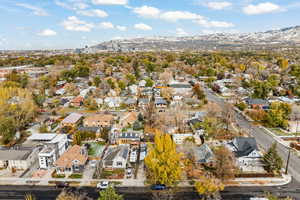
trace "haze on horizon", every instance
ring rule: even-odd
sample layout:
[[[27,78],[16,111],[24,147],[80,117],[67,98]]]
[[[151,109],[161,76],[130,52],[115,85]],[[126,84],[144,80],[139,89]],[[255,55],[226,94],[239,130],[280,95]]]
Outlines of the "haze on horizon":
[[[233,32],[231,33],[264,31],[299,25],[300,14],[298,11],[300,7],[300,2],[297,0],[242,0],[240,1],[232,0],[124,0],[1,0],[0,11],[0,50],[45,49],[60,49],[84,47],[86,45],[94,45],[107,40],[125,38],[153,36],[183,36],[216,33],[217,32]]]

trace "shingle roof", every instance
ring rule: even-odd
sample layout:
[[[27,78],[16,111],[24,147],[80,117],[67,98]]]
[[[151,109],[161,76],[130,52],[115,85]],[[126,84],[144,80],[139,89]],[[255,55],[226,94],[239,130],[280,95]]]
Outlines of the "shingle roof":
[[[71,168],[74,160],[78,160],[79,161],[79,165],[84,165],[86,162],[88,158],[88,156],[82,154],[81,151],[81,147],[78,145],[74,145],[61,155],[61,157],[55,162],[55,166],[65,168]]]
[[[84,116],[78,113],[71,113],[70,115],[65,118],[62,122],[63,123],[69,123],[74,124],[78,122],[78,121]]]
[[[250,105],[255,105],[253,104],[258,105],[268,105],[268,101],[263,99],[253,99],[249,98],[245,100],[247,101],[246,102]]]
[[[236,149],[235,153],[237,157],[241,157],[249,155],[252,151],[257,150],[258,150],[257,144],[255,138],[243,137],[238,137],[234,138],[233,144]]]
[[[201,145],[201,146],[194,149],[194,152],[196,160],[199,163],[206,163],[210,161],[214,156],[213,152],[212,151],[207,144],[205,144]]]

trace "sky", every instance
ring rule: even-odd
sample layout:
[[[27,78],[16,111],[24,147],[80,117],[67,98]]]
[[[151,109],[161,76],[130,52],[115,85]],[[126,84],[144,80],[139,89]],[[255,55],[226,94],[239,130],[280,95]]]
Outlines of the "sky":
[[[117,39],[141,37],[164,36],[184,36],[206,34],[221,32],[238,33],[264,31],[300,25],[300,0],[0,0],[0,50],[49,49],[81,48],[86,45],[91,46],[108,40]]]

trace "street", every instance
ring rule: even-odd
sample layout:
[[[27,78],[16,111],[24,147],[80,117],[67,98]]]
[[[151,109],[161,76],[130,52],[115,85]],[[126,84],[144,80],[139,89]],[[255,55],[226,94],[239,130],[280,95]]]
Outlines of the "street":
[[[294,198],[296,200],[300,200],[300,190],[298,182],[293,181],[293,182],[285,186],[279,187],[228,187],[221,193],[222,199],[227,200],[247,200],[251,197],[263,197],[266,192],[270,192],[276,195],[283,197],[289,196]],[[37,200],[54,200],[60,192],[61,190],[54,187],[47,186],[0,186],[0,199],[7,200],[23,200],[26,193],[30,193],[34,194]],[[151,190],[147,187],[118,187],[117,189],[118,193],[122,194],[125,200],[151,200]],[[185,200],[198,200],[199,197],[192,187],[186,188],[176,188],[176,199]],[[82,187],[78,188],[73,188],[82,194],[85,193],[93,199],[97,199],[99,196],[98,192],[95,188],[89,187]]]
[[[276,140],[264,130],[255,125],[254,125],[246,119],[240,114],[236,112],[234,112],[235,116],[235,121],[242,130],[248,131],[249,134],[255,138],[259,146],[263,148],[264,150],[268,150],[268,149]],[[293,178],[299,182],[300,182],[300,158],[296,155],[292,153],[291,153],[290,157],[290,161],[288,171],[293,177]],[[220,105],[220,107],[224,107],[226,103],[224,100],[217,96],[207,89],[205,89],[205,90],[208,100],[212,101]],[[289,150],[283,145],[279,143],[277,145],[277,149],[279,154],[282,158],[284,161],[284,167],[287,160]]]

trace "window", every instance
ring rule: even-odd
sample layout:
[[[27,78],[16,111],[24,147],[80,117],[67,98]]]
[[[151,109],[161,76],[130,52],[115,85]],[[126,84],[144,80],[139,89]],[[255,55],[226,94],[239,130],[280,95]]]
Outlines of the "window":
[[[121,162],[117,162],[117,166],[122,166],[123,163]]]

